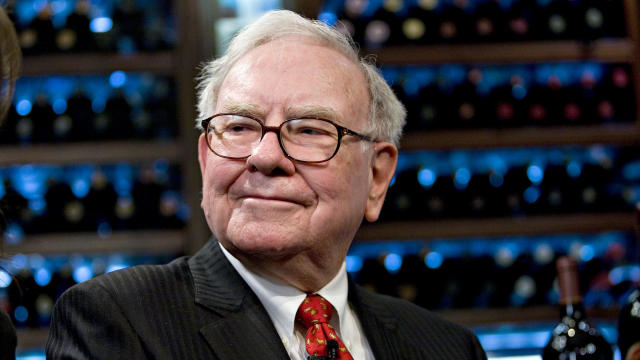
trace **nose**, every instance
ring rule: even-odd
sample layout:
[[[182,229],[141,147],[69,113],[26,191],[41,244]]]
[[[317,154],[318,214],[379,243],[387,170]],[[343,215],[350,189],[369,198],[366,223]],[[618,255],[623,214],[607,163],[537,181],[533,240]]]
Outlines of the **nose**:
[[[260,172],[266,175],[272,175],[281,174],[292,175],[295,171],[295,166],[291,160],[285,155],[278,141],[278,137],[276,133],[272,131],[268,131],[264,136],[261,142],[253,149],[252,153],[247,159],[247,166]]]

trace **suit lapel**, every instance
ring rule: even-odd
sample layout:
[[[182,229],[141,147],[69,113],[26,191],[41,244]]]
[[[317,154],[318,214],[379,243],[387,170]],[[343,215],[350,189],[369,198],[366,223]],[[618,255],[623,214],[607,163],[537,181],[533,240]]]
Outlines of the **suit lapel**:
[[[256,296],[228,261],[220,249],[217,241],[212,239],[188,262],[193,277],[196,303],[210,309],[218,315],[217,319],[202,327],[200,332],[218,358],[223,360],[252,359],[264,358],[269,359],[289,359],[286,351],[266,311]]]
[[[399,355],[398,340],[396,335],[397,323],[396,319],[387,309],[384,305],[378,302],[372,297],[367,295],[367,291],[355,284],[353,280],[349,276],[349,300],[357,315],[363,330],[376,359],[399,359]]]

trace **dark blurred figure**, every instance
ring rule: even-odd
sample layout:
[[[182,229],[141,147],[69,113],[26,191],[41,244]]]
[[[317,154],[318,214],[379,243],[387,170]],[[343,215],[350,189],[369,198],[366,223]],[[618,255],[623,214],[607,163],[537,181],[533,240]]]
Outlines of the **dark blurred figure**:
[[[2,7],[0,7],[0,68],[1,72],[0,95],[0,126],[11,105],[11,101],[20,66],[21,56],[20,50],[14,28],[12,23]],[[15,350],[17,343],[16,333],[9,316],[0,308],[0,360],[9,359],[15,359]],[[5,227],[2,212],[2,204],[0,201],[0,257],[3,253],[2,244],[2,235]]]

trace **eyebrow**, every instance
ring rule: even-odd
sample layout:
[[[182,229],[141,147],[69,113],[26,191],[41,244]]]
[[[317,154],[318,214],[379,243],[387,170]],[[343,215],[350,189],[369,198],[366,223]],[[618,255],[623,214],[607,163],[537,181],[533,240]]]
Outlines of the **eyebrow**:
[[[317,118],[334,121],[334,122],[341,123],[342,118],[333,108],[324,106],[309,105],[307,106],[293,106],[285,109],[285,115],[286,119],[299,118]],[[222,111],[226,113],[232,113],[240,115],[247,115],[262,119],[266,118],[266,111],[259,105],[247,103],[232,103],[222,107]]]
[[[317,118],[334,121],[335,122],[340,122],[341,118],[337,112],[333,109],[329,107],[321,106],[316,106],[313,105],[309,106],[289,107],[285,111],[286,116],[287,114],[287,118]]]

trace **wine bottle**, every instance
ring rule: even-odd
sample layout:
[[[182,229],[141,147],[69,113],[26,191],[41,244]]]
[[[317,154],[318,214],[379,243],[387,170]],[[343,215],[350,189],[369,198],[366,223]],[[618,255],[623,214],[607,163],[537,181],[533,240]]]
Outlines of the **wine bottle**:
[[[113,18],[115,34],[117,38],[117,47],[119,52],[128,53],[134,52],[142,49],[142,42],[144,38],[144,29],[143,25],[144,21],[144,15],[142,11],[137,8],[134,0],[122,0],[114,11]]]
[[[558,258],[556,263],[558,274],[558,282],[560,290],[560,304],[561,320],[555,327],[547,344],[544,348],[542,354],[543,360],[571,359],[582,360],[613,360],[613,354],[611,346],[595,327],[588,321],[582,301],[582,297],[579,287],[578,268],[576,260],[567,256]]]
[[[403,8],[403,0],[385,0],[380,8],[375,12],[365,28],[364,41],[366,46],[374,48],[382,46],[396,45],[401,42],[402,32],[402,26],[400,17],[400,13]]]
[[[440,14],[439,19],[440,19],[438,32],[439,32],[440,41],[447,42],[459,42],[471,40],[473,36],[472,23],[469,8],[470,5],[468,0],[454,0],[453,3],[445,7]]]
[[[403,42],[411,44],[429,44],[434,42],[436,38],[437,29],[435,25],[437,21],[437,16],[434,11],[438,5],[438,0],[422,0],[417,2],[416,6],[410,8],[406,17],[402,23],[402,28]]]
[[[115,209],[118,196],[112,184],[108,180],[104,172],[97,168],[92,175],[90,188],[88,193],[84,200],[87,214],[86,217],[92,228],[97,229],[103,223],[111,224],[116,219],[113,213],[113,209]]]
[[[529,40],[532,38],[531,31],[531,25],[532,19],[528,2],[524,1],[520,1],[512,4],[506,13],[506,21],[508,25],[507,38],[508,40],[517,41]]]
[[[338,15],[339,21],[336,25],[336,28],[343,33],[351,36],[355,43],[361,46],[364,44],[364,31],[366,24],[366,20],[363,15],[367,5],[367,1],[361,0],[346,0],[344,3],[344,7]]]
[[[74,10],[67,18],[64,27],[57,32],[56,37],[56,44],[58,49],[62,51],[89,51],[95,49],[95,40],[93,36],[93,33],[90,28],[89,9],[90,5],[87,0],[78,0]]]
[[[24,53],[28,55],[45,53],[54,51],[55,47],[55,30],[51,19],[52,13],[52,9],[48,3],[27,26],[20,31],[19,36],[19,41]]]
[[[88,140],[93,136],[92,133],[94,118],[95,115],[92,108],[91,100],[79,86],[67,101],[67,113],[71,118],[73,125],[71,130],[70,139],[74,141]]]
[[[638,288],[630,294],[620,312],[618,320],[618,344],[623,360],[636,360],[640,359],[640,288]]]
[[[39,93],[36,97],[36,99],[32,107],[31,113],[29,115],[32,121],[32,141],[38,143],[50,142],[53,137],[53,130],[52,125],[56,115],[45,94]]]

